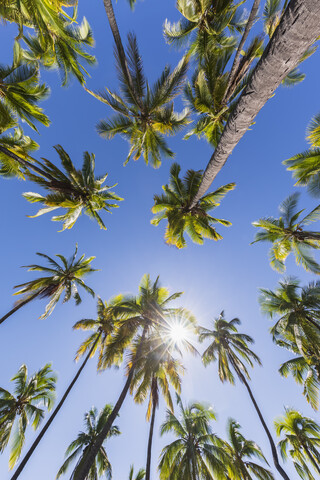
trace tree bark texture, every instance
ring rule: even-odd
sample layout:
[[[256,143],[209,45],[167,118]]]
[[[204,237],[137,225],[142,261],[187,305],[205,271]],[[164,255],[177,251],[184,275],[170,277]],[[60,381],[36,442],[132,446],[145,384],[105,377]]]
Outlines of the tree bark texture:
[[[275,32],[267,46],[253,73],[250,81],[244,90],[232,114],[230,115],[219,142],[206,168],[197,194],[194,198],[190,208],[195,206],[199,200],[207,191],[237,144],[253,122],[256,116],[267,101],[273,94],[283,80],[298,64],[303,54],[316,40],[320,33],[320,0],[291,0]]]

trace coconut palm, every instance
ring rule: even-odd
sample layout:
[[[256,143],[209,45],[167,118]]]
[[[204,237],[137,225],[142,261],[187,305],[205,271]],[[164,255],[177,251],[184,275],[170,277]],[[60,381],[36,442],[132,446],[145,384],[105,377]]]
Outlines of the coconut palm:
[[[140,469],[134,478],[134,467],[135,466],[131,465],[129,473],[129,480],[144,480],[145,478],[145,471],[144,469]]]
[[[122,305],[123,298],[122,294],[112,298],[107,302],[98,297],[97,306],[97,319],[83,319],[75,323],[73,327],[74,330],[93,330],[93,332],[80,346],[76,355],[76,362],[88,352],[90,352],[90,356],[93,356],[98,349],[98,360],[97,369],[102,371],[104,367],[103,360],[107,353],[109,342],[112,338],[112,334],[114,334],[117,327],[117,319],[116,308]],[[115,358],[113,363],[116,363]]]
[[[191,314],[182,308],[173,308],[168,306],[169,303],[181,296],[181,292],[170,295],[168,289],[160,286],[158,277],[154,283],[152,282],[149,275],[144,275],[140,283],[138,296],[134,297],[130,296],[124,297],[122,304],[115,309],[118,325],[113,337],[103,358],[102,365],[106,368],[113,365],[114,359],[118,363],[119,359],[128,348],[133,345],[134,339],[140,336],[140,341],[135,356],[127,373],[127,379],[114,408],[108,420],[88,454],[86,461],[78,475],[77,480],[84,480],[97,453],[112,425],[129,391],[135,371],[136,365],[141,355],[144,343],[148,337],[155,329],[166,328],[174,316],[177,322],[188,322],[193,318]]]
[[[223,382],[227,381],[233,385],[235,382],[234,371],[239,379],[245,386],[262,425],[268,438],[272,453],[274,464],[282,478],[289,480],[289,478],[279,463],[276,447],[271,434],[249,385],[250,376],[246,365],[253,367],[255,362],[261,365],[259,357],[250,349],[249,345],[255,342],[249,335],[243,334],[238,332],[237,325],[241,324],[239,319],[235,318],[230,321],[226,321],[224,315],[224,311],[214,322],[214,330],[199,327],[199,338],[200,342],[207,340],[211,342],[202,355],[204,365],[206,366],[212,362],[218,361],[218,371],[220,380]]]
[[[71,474],[70,479],[71,480],[77,479],[77,473],[83,462],[87,453],[104,426],[112,410],[112,405],[108,404],[99,412],[94,406],[84,416],[85,431],[81,431],[73,442],[69,446],[66,451],[66,459],[58,472],[56,479],[60,478],[68,470],[72,463],[77,462]],[[90,469],[87,479],[97,480],[102,476],[110,480],[112,476],[112,468],[105,449],[104,445],[101,446]],[[106,439],[120,435],[119,427],[113,426],[110,430]]]
[[[313,420],[292,409],[286,409],[285,414],[275,420],[275,427],[278,436],[284,435],[284,437],[279,443],[280,452],[285,461],[290,455],[297,472],[301,478],[311,480],[315,479],[308,465],[310,462],[319,476],[320,472],[320,426]]]
[[[45,206],[39,210],[36,215],[30,216],[33,218],[60,208],[67,209],[65,214],[51,217],[53,221],[63,221],[63,226],[62,231],[73,227],[80,215],[84,213],[97,222],[102,229],[106,229],[105,225],[98,213],[101,209],[111,213],[111,208],[115,208],[119,206],[112,202],[123,200],[118,196],[109,190],[117,185],[110,186],[103,186],[108,174],[101,177],[95,178],[94,174],[95,164],[95,155],[84,151],[83,160],[83,165],[81,170],[77,170],[66,151],[59,144],[54,147],[58,154],[65,172],[57,168],[53,163],[46,159],[43,159],[43,163],[36,161],[36,165],[28,163],[28,168],[35,170],[38,174],[28,171],[27,175],[29,179],[50,192],[45,196],[38,193],[27,192],[22,195],[31,203],[40,203]]]
[[[260,480],[273,480],[274,477],[271,471],[252,461],[251,458],[255,458],[264,463],[268,463],[265,458],[260,447],[254,442],[245,438],[240,432],[240,427],[239,423],[232,419],[229,419],[227,425],[228,439],[229,443],[225,442],[225,449],[231,459],[230,465],[228,468],[228,477],[231,480],[252,480],[256,478]]]
[[[212,408],[200,403],[192,403],[184,407],[179,396],[177,396],[177,400],[180,411],[180,416],[178,417],[169,410],[167,410],[165,422],[161,426],[160,431],[162,436],[166,433],[172,433],[176,439],[170,444],[164,447],[161,453],[159,465],[159,475],[161,480],[177,480],[181,478],[196,480],[219,478],[225,478],[225,467],[228,462],[228,457],[223,448],[223,442],[212,431],[210,422],[216,419],[216,415]]]
[[[0,388],[0,451],[2,452],[8,444],[10,437],[12,445],[9,462],[9,468],[12,469],[19,458],[25,441],[25,435],[27,427],[31,423],[35,431],[37,429],[45,413],[45,409],[50,410],[54,404],[56,377],[52,371],[50,364],[45,364],[39,371],[28,377],[28,371],[26,365],[22,365],[19,369],[17,374],[11,379],[15,384],[14,393],[11,393],[7,390]]]
[[[41,430],[37,437],[20,463],[16,471],[11,480],[16,480],[19,476],[37,447],[43,437],[59,412],[73,387],[77,381],[82,371],[88,362],[89,358],[93,357],[98,348],[99,352],[98,368],[103,353],[107,346],[108,341],[115,327],[114,317],[112,312],[112,308],[116,303],[120,301],[120,296],[109,301],[109,305],[98,297],[97,308],[98,315],[96,320],[82,319],[73,326],[74,329],[94,329],[95,331],[89,338],[82,343],[77,352],[76,360],[78,360],[86,353],[84,360],[67,388],[58,404]]]
[[[300,287],[300,281],[294,277],[289,277],[279,282],[279,287],[274,291],[266,289],[260,289],[261,294],[259,300],[262,311],[271,318],[275,316],[280,317],[272,328],[271,331],[276,342],[279,335],[287,336],[287,334],[292,336],[301,353],[303,354],[303,348],[301,343],[304,337],[310,345],[315,344],[320,349],[320,282],[311,282],[305,287]]]
[[[272,268],[282,273],[285,271],[285,260],[291,252],[293,253],[297,264],[301,264],[308,271],[319,274],[320,272],[320,267],[312,255],[312,249],[320,249],[320,232],[304,230],[304,227],[316,221],[320,218],[320,206],[317,207],[308,214],[299,220],[300,215],[305,211],[303,210],[297,211],[297,206],[299,194],[295,193],[286,198],[279,206],[280,213],[283,214],[279,218],[269,217],[262,218],[252,223],[256,227],[261,229],[255,236],[254,243],[261,241],[272,242],[273,245],[270,250],[269,257]]]
[[[308,402],[314,410],[318,410],[319,406],[320,373],[320,366],[319,349],[313,348],[313,346],[309,344],[302,357],[300,353],[299,349],[294,342],[290,342],[286,340],[283,345],[297,355],[295,357],[285,362],[280,366],[279,373],[286,378],[290,375],[292,375],[294,379],[299,385],[303,385],[303,394]]]
[[[193,323],[184,323],[181,327],[185,333],[181,335],[178,346],[173,334],[176,324],[169,325],[164,331],[160,330],[155,334],[147,338],[141,350],[141,354],[136,363],[135,371],[130,389],[130,393],[134,393],[134,400],[138,403],[142,403],[149,397],[146,419],[150,422],[146,468],[146,480],[150,480],[153,436],[156,412],[159,406],[160,393],[165,400],[170,411],[173,412],[173,403],[170,391],[170,384],[174,388],[177,393],[181,393],[181,375],[184,369],[181,361],[175,358],[174,353],[182,348],[188,349],[194,353],[194,350],[187,338],[189,333],[194,326]],[[127,368],[129,370],[136,355],[140,342],[140,337],[135,342],[130,358],[130,362]]]
[[[22,159],[34,160],[30,157],[30,153],[38,149],[39,145],[28,136],[24,135],[23,130],[19,127],[13,129],[15,130],[7,132],[12,127],[16,127],[18,123],[14,122],[6,128],[2,129],[0,127],[0,145],[4,150],[0,150],[0,175],[8,178],[13,177],[17,177],[21,179],[25,179],[25,175],[20,165],[9,156],[6,152],[12,153],[17,156],[24,158]]]
[[[307,139],[311,145],[310,149],[296,155],[288,159],[283,162],[289,171],[292,171],[293,177],[296,181],[296,185],[303,186],[307,186],[308,192],[315,197],[320,197],[319,179],[320,181],[320,115],[318,114],[312,119],[307,128]]]
[[[198,191],[193,200],[192,205],[193,207],[210,187],[213,181],[226,162],[235,147],[253,122],[257,114],[289,73],[300,63],[303,56],[309,47],[314,44],[319,35],[320,9],[318,2],[311,0],[304,1],[298,0],[292,0],[288,5],[277,28],[257,65],[249,81],[230,116],[215,150],[210,159],[203,175]]]
[[[93,290],[83,282],[83,278],[88,274],[98,270],[92,268],[90,264],[95,257],[91,257],[85,258],[84,254],[76,260],[78,246],[76,245],[75,251],[72,257],[68,259],[59,254],[55,255],[61,260],[61,266],[57,261],[45,254],[37,252],[37,255],[46,259],[50,263],[48,267],[35,264],[24,266],[31,271],[37,271],[44,272],[48,275],[14,286],[21,289],[13,295],[24,295],[18,302],[16,306],[0,319],[0,323],[4,322],[6,319],[23,306],[35,298],[48,298],[50,300],[46,307],[44,314],[40,318],[42,319],[47,318],[52,312],[64,292],[63,302],[67,302],[73,297],[77,306],[82,301],[77,288],[80,287],[93,296],[95,295]]]
[[[216,147],[230,113],[234,108],[237,98],[245,86],[250,76],[248,74],[253,61],[256,57],[261,55],[263,40],[256,36],[249,46],[246,53],[242,57],[234,74],[234,78],[230,81],[230,74],[227,69],[233,52],[233,48],[226,48],[221,51],[207,53],[192,77],[192,81],[187,83],[184,89],[184,95],[188,106],[197,116],[192,128],[185,137],[187,139],[194,134],[199,137],[204,136],[210,144]]]
[[[188,45],[191,52],[201,55],[204,50],[216,49],[222,49],[225,47],[235,46],[237,42],[236,33],[241,33],[245,27],[246,21],[239,8],[242,2],[235,4],[232,0],[221,0],[214,2],[211,0],[177,0],[177,8],[184,18],[175,23],[170,23],[167,19],[164,26],[164,33],[167,43],[175,45],[179,47]]]
[[[24,121],[35,130],[37,130],[34,122],[39,122],[47,126],[50,124],[48,117],[43,113],[43,109],[38,106],[38,102],[43,100],[49,95],[49,88],[44,84],[39,84],[39,72],[37,68],[33,66],[21,65],[17,67],[0,65],[0,129],[3,130],[8,127],[8,122],[13,122],[19,118]]]
[[[213,225],[219,223],[225,226],[232,225],[229,221],[212,217],[208,212],[217,207],[227,192],[235,188],[235,184],[231,183],[223,186],[201,198],[195,207],[191,207],[192,198],[195,195],[201,181],[202,171],[188,170],[183,180],[179,176],[181,168],[178,163],[174,163],[170,170],[170,176],[169,185],[163,186],[164,194],[154,196],[155,205],[152,208],[152,212],[157,215],[150,221],[154,225],[158,225],[162,219],[167,219],[168,223],[165,235],[166,242],[179,248],[186,247],[186,242],[184,236],[185,232],[196,243],[203,244],[204,238],[219,240],[223,238],[216,230]]]
[[[132,158],[137,161],[143,155],[146,165],[150,162],[153,167],[158,168],[161,164],[161,155],[171,157],[175,156],[164,139],[164,135],[173,135],[182,129],[188,122],[188,111],[184,110],[181,114],[175,113],[172,101],[182,88],[188,64],[188,58],[184,57],[173,71],[167,66],[159,78],[151,88],[145,77],[136,39],[134,35],[128,34],[127,60],[128,74],[123,73],[124,69],[117,52],[116,57],[117,66],[120,83],[120,94],[113,93],[107,87],[105,92],[99,94],[88,90],[94,97],[110,106],[117,114],[109,120],[103,120],[98,123],[97,128],[99,134],[107,138],[113,138],[116,134],[120,134],[128,140],[131,146],[125,164]],[[129,85],[128,77],[132,80],[133,87]]]

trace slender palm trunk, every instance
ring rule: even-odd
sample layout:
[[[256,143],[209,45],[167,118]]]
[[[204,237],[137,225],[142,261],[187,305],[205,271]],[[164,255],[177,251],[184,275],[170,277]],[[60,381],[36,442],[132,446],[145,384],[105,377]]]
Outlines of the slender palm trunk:
[[[311,318],[311,317],[308,316],[304,317],[308,320],[307,321],[311,323],[316,329],[320,330],[320,325]]]
[[[152,447],[153,435],[155,418],[156,414],[156,410],[157,406],[155,401],[153,401],[152,412],[150,423],[149,435],[147,453],[146,471],[146,475],[145,480],[150,480],[151,466],[152,451]]]
[[[316,232],[305,232],[301,231],[303,232],[296,232],[296,237],[300,240],[304,241],[305,240],[320,240],[320,233]]]
[[[222,101],[223,104],[228,98],[229,90],[236,75],[237,70],[240,56],[247,38],[251,29],[253,25],[259,8],[260,0],[254,0],[254,2],[248,19],[246,25],[245,29],[237,50],[233,63],[228,80],[227,86]]]
[[[19,476],[25,466],[36,448],[48,429],[61,408],[70,392],[80,375],[90,357],[96,346],[101,336],[102,332],[100,332],[86,357],[74,378],[65,392],[62,398],[57,406],[42,429],[19,465],[11,480],[16,480]]]
[[[288,476],[281,466],[279,462],[277,451],[274,441],[267,425],[262,414],[253,394],[247,381],[245,377],[240,370],[236,364],[232,363],[233,366],[241,382],[243,382],[246,387],[249,394],[251,400],[259,417],[261,423],[265,431],[268,438],[272,453],[274,465],[277,470],[281,476],[285,480],[290,480]]]
[[[109,23],[114,39],[119,59],[122,69],[124,75],[128,83],[128,86],[131,92],[132,97],[137,101],[137,95],[135,95],[135,90],[131,75],[128,66],[126,57],[121,38],[117,23],[113,9],[112,0],[103,0],[104,5],[107,15]]]
[[[24,159],[12,152],[6,148],[0,145],[0,152],[1,152],[15,160],[20,165],[25,168],[28,169],[32,170],[37,173],[51,181],[56,182],[56,179],[46,172],[40,168]]]
[[[305,451],[312,464],[319,474],[320,474],[320,469],[319,465],[315,460],[308,448],[303,442],[302,444],[303,448]]]
[[[117,416],[126,397],[129,390],[136,366],[136,362],[140,355],[148,328],[148,325],[146,324],[143,330],[140,343],[136,353],[135,359],[133,361],[126,381],[122,391],[119,397],[117,402],[109,416],[107,421],[88,453],[86,458],[74,478],[74,480],[85,480],[94,461],[98,452],[109,432]]]
[[[320,2],[316,0],[291,0],[275,32],[264,51],[264,52],[253,73],[250,81],[244,90],[234,110],[230,116],[222,134],[219,142],[206,168],[198,191],[192,202],[190,208],[194,207],[209,188],[215,178],[226,162],[235,147],[253,122],[256,116],[267,101],[272,96],[276,89],[293,68],[297,66],[307,48],[315,42],[320,33]]]
[[[23,306],[30,302],[31,301],[39,295],[40,295],[41,291],[37,291],[37,292],[26,299],[27,300],[22,301],[19,303],[5,315],[0,319],[0,324],[1,324],[9,317]]]

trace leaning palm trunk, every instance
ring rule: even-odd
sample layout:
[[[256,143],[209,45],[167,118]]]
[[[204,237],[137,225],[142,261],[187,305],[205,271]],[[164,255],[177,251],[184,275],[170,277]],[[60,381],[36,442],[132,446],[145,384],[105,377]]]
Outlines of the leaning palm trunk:
[[[148,325],[145,325],[141,338],[140,343],[133,361],[125,384],[116,404],[113,409],[109,416],[107,421],[103,428],[88,452],[83,462],[82,467],[78,471],[73,480],[86,480],[90,470],[91,466],[95,460],[97,453],[98,455],[99,450],[108,434],[117,416],[126,397],[130,387],[136,366],[136,362],[140,355],[148,328]]]
[[[274,465],[277,470],[283,479],[290,480],[288,476],[281,466],[279,462],[277,451],[274,441],[267,425],[265,421],[258,405],[253,394],[245,377],[242,373],[237,365],[233,361],[232,364],[240,380],[246,387],[249,394],[251,400],[259,417],[261,423],[265,431],[268,438],[272,453]]]
[[[313,456],[311,454],[309,448],[305,445],[303,443],[303,448],[305,451],[308,457],[312,464],[319,474],[320,474],[320,469],[319,465],[315,460]]]
[[[107,15],[109,23],[114,39],[119,59],[122,69],[124,75],[128,83],[128,87],[130,88],[133,98],[138,98],[135,94],[135,90],[131,75],[128,66],[125,53],[122,42],[120,34],[113,9],[112,0],[103,0],[104,5]]]
[[[219,142],[206,168],[197,194],[194,198],[190,208],[193,208],[208,189],[237,144],[253,122],[256,116],[267,101],[273,94],[282,81],[298,64],[306,50],[316,41],[320,33],[320,2],[316,0],[291,0],[275,32],[265,50],[253,73],[250,81],[244,90],[232,114],[230,115]]]
[[[43,290],[39,290],[41,291],[38,291],[26,299],[20,302],[12,309],[5,315],[0,319],[0,324],[1,324],[9,317],[13,314],[23,306],[25,305],[41,294]]]
[[[80,375],[86,364],[93,352],[101,336],[101,330],[100,332],[86,357],[74,378],[65,392],[62,398],[57,406],[44,426],[34,442],[23,459],[20,463],[19,466],[14,474],[11,478],[11,480],[16,480],[19,476],[25,466],[36,448],[45,434],[64,403],[67,397]]]
[[[151,465],[152,451],[152,447],[153,435],[155,419],[156,411],[157,406],[155,401],[153,401],[152,409],[152,413],[150,423],[149,435],[147,453],[146,471],[146,475],[145,480],[150,480]]]

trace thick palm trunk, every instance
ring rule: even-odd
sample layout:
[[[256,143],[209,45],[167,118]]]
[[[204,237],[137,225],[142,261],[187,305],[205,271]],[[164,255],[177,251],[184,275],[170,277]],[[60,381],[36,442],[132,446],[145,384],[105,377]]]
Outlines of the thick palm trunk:
[[[101,332],[100,332],[86,357],[74,378],[73,379],[56,408],[54,410],[50,417],[33,443],[27,453],[23,459],[20,463],[19,466],[14,474],[11,478],[11,480],[16,480],[19,476],[25,466],[38,445],[63,405],[67,397],[80,375],[90,357],[96,346],[101,336]]]
[[[206,193],[215,178],[224,165],[237,144],[253,122],[256,116],[267,101],[272,96],[276,89],[293,68],[297,66],[307,48],[315,42],[320,33],[320,2],[316,0],[291,0],[275,32],[265,50],[253,73],[251,80],[244,90],[232,114],[230,115],[219,142],[206,168],[197,194],[194,198],[190,208],[194,207],[202,196]]]
[[[145,325],[141,338],[140,344],[137,350],[135,359],[132,363],[126,382],[116,404],[113,409],[107,421],[99,435],[97,437],[81,467],[75,476],[74,480],[86,480],[87,476],[99,450],[108,434],[114,422],[128,393],[134,373],[136,364],[136,360],[139,358],[148,328],[148,325]]]
[[[113,9],[112,0],[103,0],[104,5],[107,15],[109,23],[114,39],[119,59],[123,73],[126,79],[131,92],[132,97],[137,101],[137,97],[138,98],[135,94],[135,90],[131,75],[128,66],[126,57],[121,38],[117,23]]]
[[[265,421],[257,403],[248,383],[245,377],[240,370],[237,365],[233,364],[233,366],[239,378],[245,385],[249,394],[251,400],[259,417],[261,423],[265,431],[268,438],[272,453],[274,465],[277,470],[281,476],[285,480],[290,480],[288,476],[281,466],[279,462],[277,451],[274,441],[267,425]]]
[[[22,307],[31,301],[39,295],[40,295],[41,291],[39,293],[39,291],[37,292],[28,298],[26,300],[22,301],[12,309],[5,315],[0,319],[0,324],[2,324],[5,320]]]
[[[229,90],[236,75],[240,56],[247,38],[253,25],[259,8],[260,0],[254,0],[254,2],[248,19],[246,25],[244,32],[238,47],[233,63],[228,80],[227,86],[225,92],[222,102],[223,103],[228,99],[229,95]]]
[[[146,471],[146,475],[145,480],[150,480],[151,468],[152,448],[153,435],[155,419],[156,411],[156,403],[154,400],[152,408],[152,413],[150,423],[149,436],[148,441],[147,454]]]

